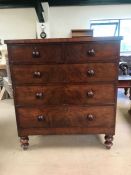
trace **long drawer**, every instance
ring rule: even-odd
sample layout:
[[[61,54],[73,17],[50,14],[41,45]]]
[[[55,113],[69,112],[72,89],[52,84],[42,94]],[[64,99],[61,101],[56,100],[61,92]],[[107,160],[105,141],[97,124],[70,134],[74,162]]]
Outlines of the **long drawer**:
[[[115,81],[117,78],[117,74],[116,65],[113,63],[89,63],[87,64],[72,64],[52,65],[13,65],[12,68],[12,73],[13,79],[15,84],[21,84],[25,83],[28,84],[49,83],[57,83],[64,82],[62,83],[79,82],[84,82],[103,81]],[[107,69],[108,66],[108,71]]]
[[[55,105],[72,104],[77,105],[96,104],[98,103],[103,104],[113,104],[115,101],[115,86],[112,84],[95,84],[89,85],[85,84],[83,85],[59,85],[53,86],[16,86],[15,89],[15,100],[17,105]]]
[[[70,107],[67,106],[63,107],[53,107],[43,108],[45,107],[39,108],[17,108],[18,119],[19,125],[22,128],[49,128],[47,127],[58,128],[77,127],[93,127],[91,128],[100,127],[104,127],[102,128],[109,127],[113,127],[115,123],[114,114],[115,116],[115,110],[113,106],[105,106],[85,107]]]
[[[90,42],[86,43],[82,43],[64,44],[63,42],[63,45],[58,44],[54,44],[38,45],[39,44],[31,45],[22,45],[22,44],[11,46],[9,47],[10,61],[12,61],[18,63],[30,63],[39,64],[43,63],[47,64],[62,63],[74,63],[72,64],[79,63],[85,63],[89,61],[102,60],[106,61],[107,58],[108,62],[110,60],[114,60],[118,59],[118,43],[116,42]]]

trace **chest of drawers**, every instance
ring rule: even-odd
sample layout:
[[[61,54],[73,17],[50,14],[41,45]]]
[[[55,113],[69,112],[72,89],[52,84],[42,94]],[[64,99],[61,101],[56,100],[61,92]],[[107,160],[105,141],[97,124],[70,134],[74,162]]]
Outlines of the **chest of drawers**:
[[[105,38],[80,38],[58,39],[50,39],[40,40],[36,39],[32,40],[6,40],[5,42],[8,47],[9,62],[13,88],[18,134],[22,146],[25,150],[29,144],[29,140],[28,136],[33,135],[56,134],[105,134],[105,142],[106,148],[111,148],[112,144],[113,136],[115,133],[116,105],[117,93],[118,65],[120,49],[120,37],[109,37]]]

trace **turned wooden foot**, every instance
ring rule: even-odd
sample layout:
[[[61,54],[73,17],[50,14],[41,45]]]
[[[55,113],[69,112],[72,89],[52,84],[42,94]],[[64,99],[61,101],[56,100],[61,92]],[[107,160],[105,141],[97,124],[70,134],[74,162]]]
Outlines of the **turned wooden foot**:
[[[29,138],[27,137],[20,137],[21,148],[22,146],[23,150],[27,150],[29,145],[28,140],[29,142]]]
[[[112,142],[113,140],[113,135],[105,135],[105,145],[107,149],[110,149],[113,144]]]

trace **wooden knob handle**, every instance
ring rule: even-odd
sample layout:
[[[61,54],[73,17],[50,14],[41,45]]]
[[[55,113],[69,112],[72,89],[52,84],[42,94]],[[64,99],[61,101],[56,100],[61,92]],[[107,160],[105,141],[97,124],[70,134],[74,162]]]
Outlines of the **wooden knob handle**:
[[[88,51],[88,55],[91,56],[95,56],[95,50],[94,49],[91,49]]]
[[[32,53],[32,57],[35,58],[39,58],[40,56],[40,52],[36,50],[35,49]]]
[[[33,73],[33,77],[36,78],[41,78],[41,72],[37,71]]]
[[[88,70],[87,75],[90,76],[94,76],[95,72],[93,69],[89,69],[91,70]]]
[[[43,93],[41,92],[37,92],[36,95],[37,100],[38,99],[42,99],[43,97]]]
[[[91,90],[87,92],[87,96],[89,97],[93,97],[94,96],[94,92]]]
[[[45,117],[43,115],[39,115],[37,118],[38,121],[40,122],[45,120]]]
[[[93,121],[95,117],[93,116],[95,115],[89,114],[87,116],[88,121]]]

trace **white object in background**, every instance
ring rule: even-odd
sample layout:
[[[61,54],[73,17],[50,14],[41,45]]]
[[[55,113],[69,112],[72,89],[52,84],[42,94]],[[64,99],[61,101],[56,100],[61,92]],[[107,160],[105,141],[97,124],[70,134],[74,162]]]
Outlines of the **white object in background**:
[[[49,23],[48,22],[42,23],[38,23],[37,21],[37,37],[38,39],[49,38],[50,36]]]
[[[43,14],[44,22],[45,23],[41,23],[37,22],[37,38],[39,39],[50,38],[50,33],[49,18],[49,7],[48,2],[44,2],[43,4],[42,2],[43,11],[42,16]]]
[[[6,44],[2,44],[1,46],[0,44],[0,50],[2,59],[5,59],[7,56],[7,48]]]

